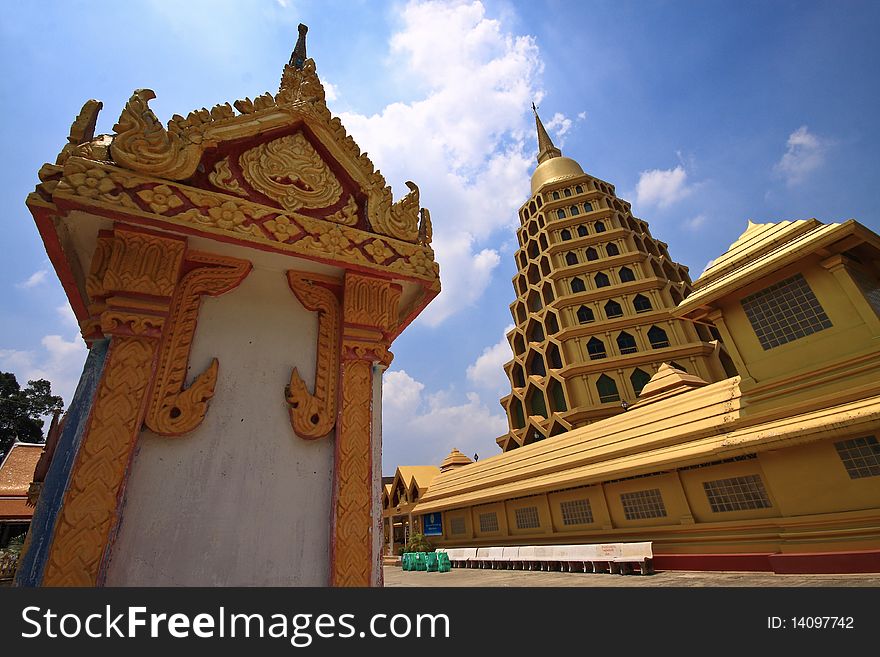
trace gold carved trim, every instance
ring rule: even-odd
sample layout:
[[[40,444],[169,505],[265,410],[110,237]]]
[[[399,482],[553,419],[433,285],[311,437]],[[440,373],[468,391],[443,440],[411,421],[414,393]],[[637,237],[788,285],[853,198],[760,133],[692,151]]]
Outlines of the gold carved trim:
[[[294,211],[303,207],[312,208],[322,208],[332,206],[340,199],[342,192],[341,183],[318,153],[300,131],[258,145],[242,153],[239,158],[242,175],[254,188],[276,201],[287,210]]]
[[[285,392],[293,430],[303,439],[316,439],[325,436],[332,430],[336,421],[337,383],[339,361],[340,303],[332,288],[340,285],[340,281],[325,278],[304,272],[287,271],[288,282],[292,291],[305,308],[318,313],[318,337],[314,394],[310,394],[296,368],[292,371],[290,383]]]
[[[340,424],[337,430],[335,463],[332,585],[337,586],[370,586],[374,562],[372,539],[372,504],[373,500],[372,435],[373,406],[373,362],[387,363],[391,355],[388,350],[389,334],[397,325],[398,305],[401,290],[399,286],[387,280],[350,272],[346,272],[343,305],[343,326]]]
[[[213,397],[219,366],[217,359],[213,358],[209,367],[197,377],[188,388],[183,389],[202,295],[217,296],[237,287],[251,270],[251,264],[244,260],[198,252],[189,252],[186,258],[188,262],[197,266],[182,277],[172,303],[168,326],[161,348],[157,373],[145,421],[146,426],[159,435],[176,436],[193,430],[201,423],[207,412],[208,401]]]
[[[341,215],[318,219],[294,212],[281,213],[278,209],[223,194],[145,177],[102,163],[71,156],[67,161],[53,192],[53,201],[69,208],[71,204],[93,213],[122,212],[154,222],[194,228],[202,232],[269,246],[280,251],[319,259],[356,265],[425,281],[432,290],[439,290],[439,266],[430,247],[377,235],[345,224],[351,221],[344,207]]]
[[[347,360],[342,365],[342,403],[341,424],[337,439],[336,462],[336,476],[332,577],[332,586],[370,586],[373,561],[371,533],[372,527],[372,473],[371,469],[372,421],[372,363],[367,360]]]
[[[95,586],[104,552],[116,520],[118,496],[125,477],[134,440],[140,428],[144,402],[157,346],[157,340],[141,337],[115,337],[112,342],[91,414],[90,422],[78,453],[60,511],[42,582],[43,586]]]

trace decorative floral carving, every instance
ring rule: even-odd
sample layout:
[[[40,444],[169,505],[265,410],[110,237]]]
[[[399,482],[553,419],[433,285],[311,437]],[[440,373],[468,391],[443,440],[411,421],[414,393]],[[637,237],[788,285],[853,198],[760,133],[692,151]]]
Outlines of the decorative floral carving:
[[[299,228],[291,221],[289,217],[279,214],[276,218],[266,221],[264,225],[274,236],[280,242],[285,242],[301,234]]]
[[[381,239],[376,239],[364,247],[364,251],[371,256],[376,263],[381,264],[393,256],[394,254]]]
[[[102,169],[93,167],[81,172],[71,174],[68,178],[69,183],[73,186],[78,195],[88,198],[95,198],[108,192],[115,188],[114,182],[108,177],[106,172]]]
[[[305,60],[301,70],[291,63],[284,66],[279,91],[275,98],[277,103],[315,102],[325,104],[325,92],[316,72],[316,66],[314,60],[310,58]]]
[[[295,432],[302,438],[314,439],[326,436],[336,423],[336,395],[339,364],[339,350],[338,341],[340,321],[339,302],[331,287],[338,285],[339,281],[327,281],[306,272],[287,271],[289,284],[297,299],[306,309],[318,312],[318,337],[314,394],[310,394],[296,368],[292,372],[289,386],[286,391],[286,400],[290,407],[290,419]]]
[[[161,214],[166,212],[170,209],[178,208],[183,205],[183,201],[173,193],[173,191],[166,185],[159,185],[155,187],[138,191],[137,195],[147,203],[154,212]]]
[[[230,163],[228,157],[224,157],[215,164],[213,171],[208,176],[210,182],[218,188],[230,192],[239,196],[246,196],[247,194],[233,174],[230,167]]]
[[[342,187],[339,181],[302,133],[298,132],[262,144],[244,152],[238,159],[244,177],[254,188],[281,204],[285,209],[293,211],[303,207],[316,208],[326,207],[335,203],[342,195]]]
[[[353,226],[357,224],[358,218],[357,214],[358,210],[358,207],[353,197],[350,195],[348,201],[343,209],[327,217],[327,220],[337,223],[349,226]]]

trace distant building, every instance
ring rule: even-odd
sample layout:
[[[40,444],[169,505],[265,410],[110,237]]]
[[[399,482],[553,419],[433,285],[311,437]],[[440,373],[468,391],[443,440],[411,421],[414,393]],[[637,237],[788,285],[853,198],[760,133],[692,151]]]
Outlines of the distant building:
[[[34,510],[28,503],[28,493],[37,463],[45,446],[41,444],[15,443],[0,465],[0,549],[5,549],[9,544],[10,540],[22,537],[27,533]]]
[[[755,570],[782,572],[880,572],[880,237],[855,221],[825,225],[816,220],[753,224],[693,283],[609,186],[586,174],[552,145],[538,119],[539,165],[532,179],[532,197],[522,208],[514,316],[518,325],[510,334],[515,359],[505,365],[513,390],[502,401],[512,428],[497,441],[504,453],[438,474],[409,511],[414,519],[439,516],[443,527],[433,544],[452,547],[652,541],[656,568]]]

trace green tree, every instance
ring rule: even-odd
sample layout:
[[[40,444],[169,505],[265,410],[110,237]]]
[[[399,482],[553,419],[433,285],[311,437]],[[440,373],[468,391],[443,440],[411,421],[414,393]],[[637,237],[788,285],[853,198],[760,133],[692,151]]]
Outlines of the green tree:
[[[52,395],[50,382],[44,379],[28,381],[28,386],[22,389],[13,373],[0,372],[0,458],[6,454],[16,439],[25,442],[39,443],[44,441],[43,430],[44,421],[42,417],[63,409],[63,401],[61,397]]]

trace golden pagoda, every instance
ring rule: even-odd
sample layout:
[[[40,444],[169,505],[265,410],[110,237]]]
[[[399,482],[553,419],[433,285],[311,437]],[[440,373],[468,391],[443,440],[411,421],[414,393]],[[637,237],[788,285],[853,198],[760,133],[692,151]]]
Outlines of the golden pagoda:
[[[534,106],[538,143],[538,165],[531,178],[531,196],[519,209],[518,249],[515,254],[518,270],[512,281],[517,297],[510,307],[516,326],[507,335],[515,357],[504,366],[512,391],[500,401],[507,415],[510,431],[495,440],[505,452],[623,412],[636,398],[663,362],[713,383],[737,373],[713,326],[676,319],[670,311],[693,290],[687,267],[670,259],[666,244],[651,237],[647,223],[633,216],[630,204],[615,195],[614,186],[587,173],[553,144]]]

